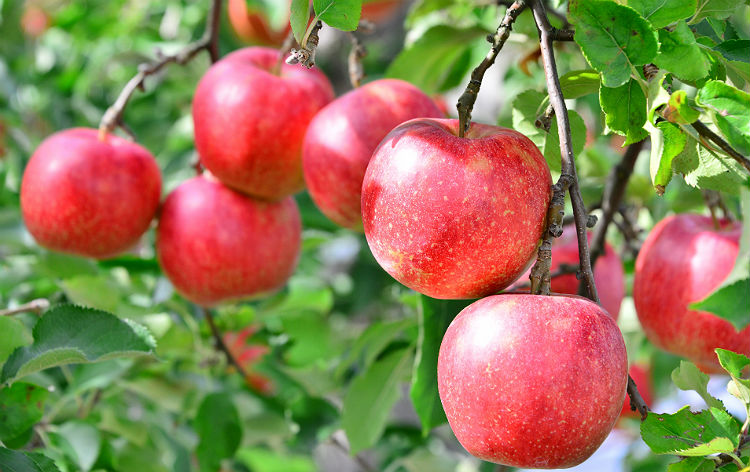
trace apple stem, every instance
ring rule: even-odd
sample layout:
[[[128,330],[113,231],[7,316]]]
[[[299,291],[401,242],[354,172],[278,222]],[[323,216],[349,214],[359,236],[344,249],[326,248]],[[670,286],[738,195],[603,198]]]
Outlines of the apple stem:
[[[733,217],[724,203],[720,193],[718,191],[703,189],[702,194],[706,205],[709,209],[711,216],[714,228],[717,231],[721,229],[718,213],[719,209],[722,211],[724,219],[731,221],[733,221]]]
[[[50,307],[50,302],[46,299],[35,299],[31,301],[13,308],[9,308],[0,310],[0,316],[10,316],[26,312],[31,312],[39,314],[46,310]]]
[[[118,126],[128,131],[122,119],[122,115],[130,99],[137,89],[145,90],[144,84],[147,77],[155,74],[162,70],[167,64],[173,63],[184,65],[194,58],[199,52],[206,50],[209,54],[212,63],[218,61],[219,57],[218,44],[218,37],[222,0],[212,0],[209,18],[203,35],[201,39],[187,45],[175,54],[165,55],[158,51],[156,53],[156,61],[140,64],[136,75],[127,82],[115,101],[103,114],[99,127],[99,139],[104,140],[107,134],[114,130]]]
[[[271,73],[277,76],[281,76],[281,72],[282,66],[287,56],[292,49],[296,43],[293,32],[290,30],[285,39],[279,51],[278,59],[271,71]]]
[[[518,16],[525,8],[526,4],[525,0],[516,0],[508,8],[494,35],[488,35],[487,39],[492,45],[490,50],[482,61],[472,72],[470,80],[463,94],[460,96],[456,105],[459,118],[459,137],[463,137],[470,127],[471,115],[485,72],[492,65],[509,36],[514,22]]]

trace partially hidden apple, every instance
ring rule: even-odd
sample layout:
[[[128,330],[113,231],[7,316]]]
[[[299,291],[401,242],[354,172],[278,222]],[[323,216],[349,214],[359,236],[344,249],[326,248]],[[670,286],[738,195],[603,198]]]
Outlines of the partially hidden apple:
[[[624,297],[625,288],[624,271],[621,259],[614,249],[609,243],[605,243],[605,252],[597,259],[594,269],[594,276],[595,282],[602,307],[617,321],[621,304]],[[564,226],[563,235],[553,240],[551,266],[550,271],[553,275],[563,264],[570,265],[578,265],[579,261],[577,237],[575,225]],[[564,294],[577,294],[579,282],[575,274],[565,274],[552,277],[550,287],[552,292]],[[519,284],[529,284],[530,269],[524,275],[519,278]],[[592,236],[589,232],[587,241],[591,242]]]
[[[158,165],[150,152],[138,144],[108,133],[100,140],[96,129],[74,128],[56,133],[45,139],[35,151],[25,169],[22,181],[20,200],[23,219],[27,229],[41,246],[57,251],[100,259],[114,256],[133,247],[148,228],[158,208],[161,191],[161,177]]]
[[[365,171],[375,149],[387,134],[398,125],[413,118],[443,116],[431,98],[409,83],[400,80],[382,79],[367,84],[343,95],[324,107],[313,119],[308,127],[303,146],[303,167],[305,180],[312,199],[324,214],[339,225],[358,230],[362,229],[361,202],[361,190]]]
[[[288,19],[282,28],[274,28],[266,12],[259,8],[248,7],[248,0],[228,0],[227,12],[230,23],[237,36],[243,40],[255,44],[259,44],[269,46],[281,46],[289,32],[291,28]],[[274,0],[279,3],[284,3],[288,6],[290,4],[289,0]]]
[[[319,70],[282,64],[278,73],[273,72],[278,60],[278,50],[259,47],[250,47],[231,53],[212,66],[199,82],[193,101],[193,116],[196,147],[203,165],[225,184],[237,190],[262,199],[277,200],[301,190],[304,186],[302,171],[302,144],[307,126],[317,112],[334,98],[333,91],[328,80]]]
[[[299,211],[294,200],[290,197],[274,202],[260,201],[226,187],[206,173],[183,183],[168,196],[162,208],[158,225],[156,248],[160,265],[179,293],[195,303],[208,306],[225,301],[261,296],[281,288],[294,271],[299,255],[301,240],[301,224]]]
[[[450,299],[477,298],[498,292],[512,283],[525,271],[535,255],[544,227],[551,194],[551,175],[544,158],[531,140],[513,130],[473,122],[463,139],[458,132],[458,119],[416,119],[405,123],[394,129],[381,143],[372,157],[364,179],[362,191],[362,212],[365,236],[375,258],[386,271],[404,285],[433,298]]]
[[[524,468],[568,468],[584,462],[601,444],[612,429],[621,411],[627,383],[627,355],[623,338],[614,320],[597,305],[581,297],[569,295],[547,296],[524,294],[503,294],[484,298],[470,305],[458,314],[445,333],[438,356],[438,382],[439,394],[451,428],[462,445],[469,453],[483,460]]]
[[[264,358],[271,350],[267,345],[254,343],[248,343],[248,338],[253,336],[258,329],[255,325],[251,325],[236,332],[228,332],[224,334],[223,340],[229,351],[244,370],[246,377],[246,384],[253,390],[262,394],[271,394],[274,390],[274,386],[271,380],[264,375],[254,371],[254,366]]]
[[[741,225],[735,222],[720,221],[718,230],[710,217],[696,214],[680,214],[670,216],[657,223],[647,237],[636,259],[633,297],[638,317],[648,339],[658,347],[691,360],[704,370],[720,372],[721,368],[714,350],[721,348],[750,356],[750,325],[740,332],[728,321],[708,312],[690,309],[689,304],[701,300],[717,288],[730,273],[738,256]]]
[[[646,404],[650,406],[653,404],[654,397],[653,393],[654,389],[649,366],[642,364],[632,364],[629,369],[629,374],[635,383],[641,396]],[[626,396],[623,405],[620,417],[636,418],[640,419],[640,415],[637,411],[633,411],[630,407],[630,401],[628,396]]]

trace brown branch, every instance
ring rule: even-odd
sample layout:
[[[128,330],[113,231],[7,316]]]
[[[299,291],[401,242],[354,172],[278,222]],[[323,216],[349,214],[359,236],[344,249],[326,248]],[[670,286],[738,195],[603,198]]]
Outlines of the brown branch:
[[[17,314],[28,312],[32,312],[38,314],[42,313],[50,307],[50,303],[48,300],[39,298],[13,308],[9,308],[0,310],[0,316],[11,316]]]
[[[750,173],[750,159],[742,155],[737,151],[723,139],[700,121],[697,121],[691,124],[691,125],[699,135],[709,141],[711,141],[715,144],[727,154],[739,163]]]
[[[648,415],[649,408],[642,397],[638,390],[637,386],[635,382],[629,374],[628,379],[627,386],[626,390],[630,400],[629,404],[632,411],[637,411],[641,417],[641,421],[645,420]]]
[[[634,166],[639,155],[644,145],[645,140],[631,144],[626,150],[620,163],[612,169],[605,188],[601,205],[602,213],[601,221],[594,232],[591,243],[591,249],[590,258],[592,267],[594,267],[599,256],[603,254],[608,227],[612,221],[615,214],[619,208],[627,187],[629,179],[633,172]]]
[[[350,447],[346,443],[342,442],[335,432],[330,437],[331,444],[335,446],[343,452],[348,455],[350,454]],[[363,471],[370,472],[374,472],[375,469],[359,454],[356,454],[352,457],[358,465]]]
[[[550,290],[551,276],[550,272],[551,266],[551,248],[553,238],[558,237],[563,233],[563,222],[565,202],[565,193],[570,185],[570,180],[568,175],[564,174],[556,184],[552,186],[553,193],[547,215],[547,226],[544,233],[542,243],[538,250],[537,260],[532,268],[530,273],[531,289],[531,294],[544,295],[550,295]]]
[[[581,280],[585,283],[588,297],[595,302],[599,301],[589,257],[586,230],[589,218],[579,189],[573,151],[569,119],[557,71],[550,33],[553,29],[548,20],[543,3],[539,0],[535,0],[530,4],[540,36],[540,43],[550,103],[555,111],[559,132],[561,155],[561,175],[558,185],[569,191],[575,218],[581,270]]]
[[[212,0],[210,12],[205,31],[201,39],[187,45],[175,54],[165,55],[157,51],[157,59],[152,62],[138,65],[138,73],[128,81],[116,100],[103,114],[99,127],[100,140],[117,126],[124,127],[122,116],[129,101],[136,90],[145,90],[145,81],[147,77],[156,74],[167,65],[172,63],[183,65],[190,61],[200,52],[206,50],[209,54],[213,63],[219,59],[218,44],[218,37],[222,0]]]
[[[356,35],[351,31],[349,35],[351,42],[351,49],[348,56],[348,73],[350,82],[353,88],[358,88],[365,76],[362,60],[366,57],[368,52],[366,48]]]
[[[494,35],[489,35],[487,39],[492,45],[490,50],[483,60],[472,72],[470,80],[464,92],[459,98],[456,106],[459,118],[459,136],[464,137],[465,133],[468,129],[471,121],[471,114],[485,73],[494,62],[496,58],[509,36],[514,22],[525,7],[525,0],[516,0],[506,11],[504,16]]]
[[[575,31],[566,29],[561,29],[553,28],[550,32],[550,38],[554,41],[567,41],[569,42],[574,40]]]
[[[315,56],[319,41],[319,32],[323,25],[322,21],[318,20],[312,28],[306,38],[303,39],[299,49],[292,48],[289,56],[286,60],[286,63],[291,65],[300,64],[308,68],[312,68],[315,63]]]
[[[234,356],[224,341],[222,334],[215,323],[211,311],[207,308],[203,307],[199,307],[208,324],[215,341],[216,348],[225,354],[228,362],[242,375],[244,379],[248,379],[248,374]]]

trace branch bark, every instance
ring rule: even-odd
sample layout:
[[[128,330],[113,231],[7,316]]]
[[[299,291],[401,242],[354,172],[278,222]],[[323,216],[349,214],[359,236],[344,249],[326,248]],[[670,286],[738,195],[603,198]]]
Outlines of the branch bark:
[[[99,136],[101,140],[117,126],[123,127],[127,130],[122,120],[122,116],[129,101],[137,89],[143,91],[146,78],[159,72],[167,65],[172,63],[183,65],[187,63],[203,50],[207,51],[213,63],[219,60],[218,37],[222,0],[212,0],[209,16],[204,34],[199,40],[189,44],[175,54],[164,55],[157,51],[157,60],[139,65],[137,74],[128,81],[116,100],[105,112],[100,122],[99,129]]]
[[[471,114],[485,73],[489,67],[493,65],[497,56],[510,35],[513,23],[525,7],[525,0],[516,0],[506,11],[504,16],[494,35],[488,36],[488,40],[492,43],[492,47],[486,56],[482,61],[472,72],[470,80],[464,92],[459,98],[456,106],[459,118],[459,136],[464,137],[465,133],[468,129],[471,121]]]
[[[744,156],[737,151],[722,138],[700,121],[697,121],[691,124],[691,125],[699,135],[709,141],[711,141],[744,167],[750,173],[750,159]]]
[[[13,308],[9,308],[0,310],[0,316],[10,316],[26,312],[31,312],[39,314],[46,310],[50,307],[50,303],[47,299],[43,299],[39,298]]]
[[[543,3],[539,0],[534,0],[531,4],[533,14],[540,36],[540,42],[549,98],[555,113],[560,137],[560,146],[562,159],[560,180],[556,184],[569,191],[574,212],[579,250],[579,257],[581,269],[581,280],[586,286],[588,298],[597,303],[599,302],[598,294],[595,285],[589,255],[586,231],[588,216],[578,185],[570,128],[567,110],[562,93],[553,50],[551,33],[553,29],[548,20]]]
[[[630,145],[624,154],[622,159],[619,164],[612,169],[604,193],[601,206],[602,212],[601,220],[594,232],[591,243],[591,251],[590,256],[592,268],[595,264],[599,256],[603,254],[604,250],[606,235],[609,226],[619,208],[627,187],[629,179],[632,174],[637,158],[643,147],[646,140]]]
[[[216,347],[219,350],[224,353],[229,363],[247,380],[248,375],[242,366],[234,356],[224,341],[223,336],[214,321],[211,311],[207,308],[203,307],[199,307],[208,324],[215,341]]]

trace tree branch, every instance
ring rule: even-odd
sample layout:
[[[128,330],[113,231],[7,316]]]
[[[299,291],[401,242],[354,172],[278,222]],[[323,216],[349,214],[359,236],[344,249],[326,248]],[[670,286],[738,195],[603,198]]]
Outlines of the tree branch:
[[[599,256],[603,254],[608,227],[612,221],[615,214],[619,208],[627,187],[629,179],[632,174],[636,161],[643,147],[645,140],[631,144],[626,150],[620,163],[612,169],[604,193],[601,206],[602,212],[601,221],[595,230],[592,238],[590,258],[592,267],[594,267]]]
[[[750,173],[750,159],[742,155],[737,151],[722,138],[700,121],[697,121],[691,124],[691,125],[700,136],[709,141],[711,141],[715,144],[727,154],[739,163]]]
[[[504,16],[494,35],[488,36],[488,41],[492,43],[491,49],[482,61],[472,72],[470,80],[464,92],[459,98],[456,106],[459,118],[459,136],[464,137],[465,133],[468,129],[471,121],[471,114],[485,73],[488,68],[494,64],[496,58],[509,36],[514,22],[525,7],[525,0],[516,0],[506,11]]]
[[[228,362],[242,375],[244,379],[248,379],[248,374],[234,356],[224,341],[222,334],[219,330],[214,321],[213,316],[210,310],[201,306],[200,309],[208,324],[215,341],[216,348],[225,354]]]
[[[553,29],[548,20],[543,3],[539,0],[534,0],[531,4],[533,15],[540,34],[540,42],[550,103],[554,110],[557,121],[560,138],[561,160],[561,177],[556,185],[561,185],[563,193],[567,189],[570,194],[575,219],[581,269],[581,278],[587,289],[588,297],[598,304],[599,300],[590,263],[586,231],[588,216],[580,193],[575,165],[570,128],[567,110],[562,93],[556,66],[550,33]]]
[[[48,300],[39,298],[18,306],[14,308],[9,308],[0,310],[0,316],[10,316],[21,313],[27,312],[31,312],[39,314],[46,310],[50,307],[50,303]]]
[[[556,185],[564,188],[566,183],[571,199],[575,220],[579,251],[579,260],[581,268],[580,278],[585,285],[590,299],[599,304],[599,300],[594,280],[588,248],[587,235],[587,224],[589,220],[579,188],[572,146],[570,127],[567,110],[562,93],[556,66],[550,33],[553,30],[546,15],[543,3],[539,0],[533,0],[531,6],[535,21],[539,30],[541,47],[549,98],[554,109],[557,120],[560,137],[561,161],[561,176]],[[628,375],[627,391],[630,397],[631,405],[641,413],[642,420],[646,417],[648,408],[642,398],[633,379]]]
[[[574,30],[562,29],[553,28],[550,32],[550,36],[551,40],[556,41],[574,41],[574,36],[575,32]]]
[[[212,0],[210,12],[205,31],[201,39],[187,45],[175,54],[165,55],[157,51],[157,58],[154,62],[140,64],[136,75],[128,81],[116,100],[103,114],[99,127],[99,138],[103,139],[105,135],[118,126],[125,128],[122,118],[125,109],[136,89],[145,90],[144,84],[147,77],[156,74],[167,65],[172,63],[184,65],[194,58],[199,52],[206,50],[209,54],[212,62],[216,62],[219,58],[218,43],[218,37],[222,0]]]

